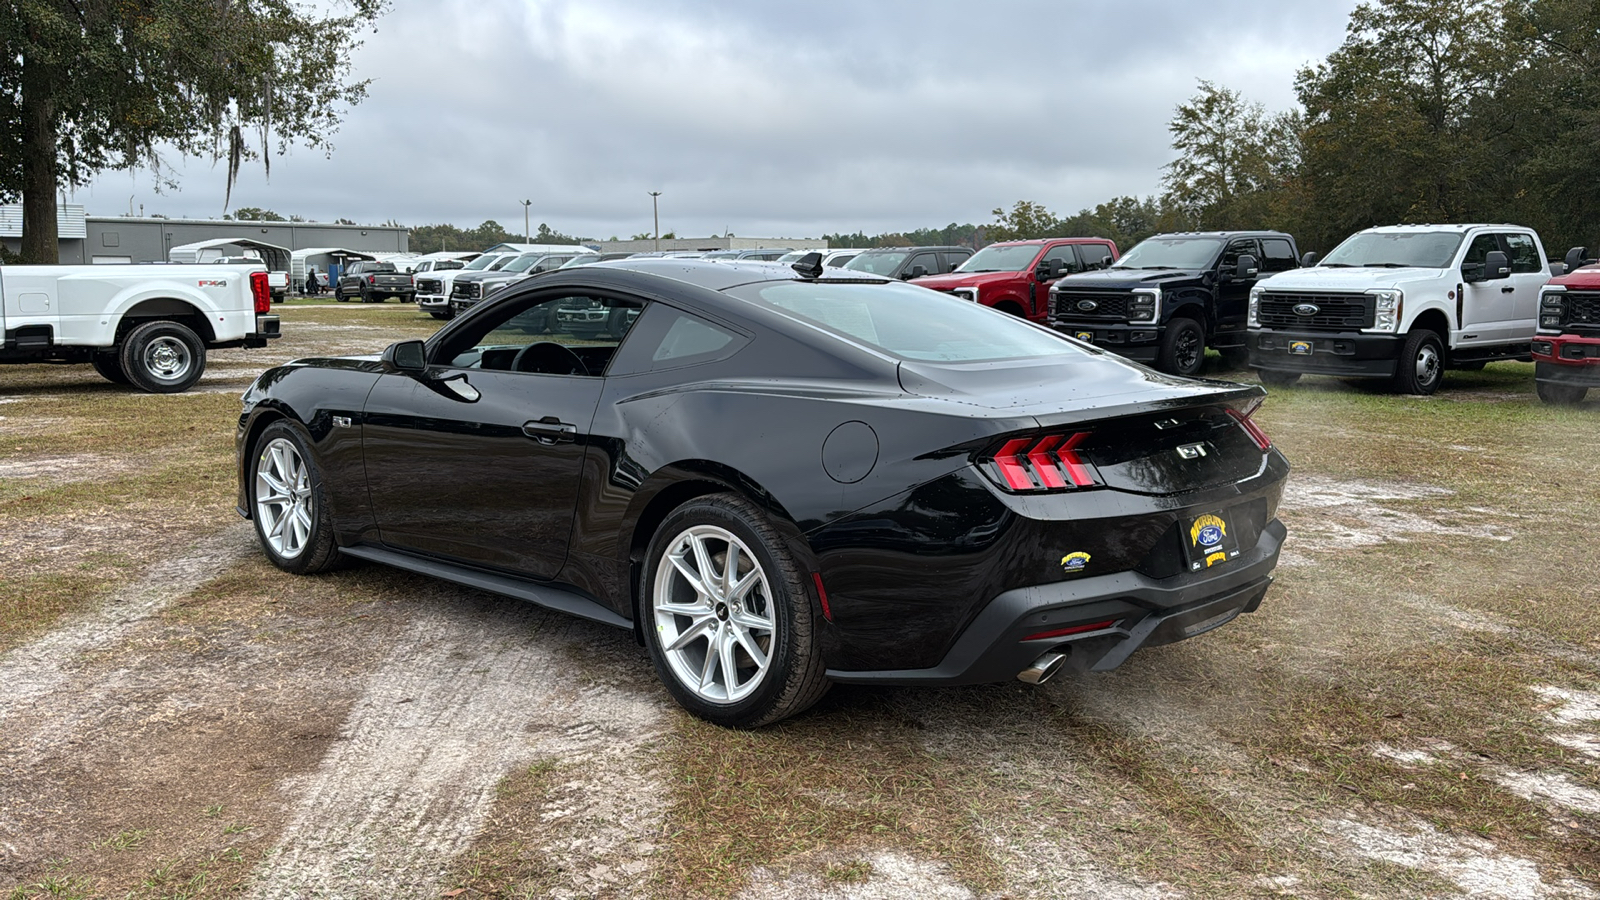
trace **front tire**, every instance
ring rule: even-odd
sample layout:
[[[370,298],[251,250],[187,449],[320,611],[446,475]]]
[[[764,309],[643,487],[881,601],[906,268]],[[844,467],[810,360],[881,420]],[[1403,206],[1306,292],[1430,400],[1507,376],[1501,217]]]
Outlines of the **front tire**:
[[[1168,325],[1162,339],[1157,359],[1157,368],[1167,373],[1185,376],[1197,376],[1204,365],[1206,340],[1205,329],[1202,323],[1190,318],[1174,318]]]
[[[800,570],[779,533],[761,511],[739,495],[721,494],[691,500],[670,514],[651,539],[641,585],[643,628],[658,674],[677,702],[690,712],[719,726],[756,728],[794,715],[813,705],[828,689],[812,603]]]
[[[1261,382],[1265,385],[1273,387],[1284,387],[1291,386],[1299,380],[1302,373],[1278,370],[1262,369],[1257,371]]]
[[[1398,361],[1393,386],[1397,394],[1432,395],[1441,384],[1444,368],[1443,344],[1437,333],[1426,329],[1416,329],[1409,333]]]
[[[205,369],[205,346],[193,330],[178,322],[159,320],[138,325],[123,339],[117,361],[130,384],[141,390],[152,393],[179,393],[187,390],[199,380]]]
[[[1577,405],[1583,401],[1587,393],[1588,387],[1542,382],[1536,382],[1536,393],[1541,401],[1548,404],[1564,406]]]
[[[256,533],[271,562],[280,569],[296,574],[313,574],[330,568],[339,560],[320,470],[301,431],[285,420],[268,425],[255,444],[250,471],[250,501]]]
[[[348,302],[348,299],[340,289],[336,289],[334,293],[334,299],[340,303]]]

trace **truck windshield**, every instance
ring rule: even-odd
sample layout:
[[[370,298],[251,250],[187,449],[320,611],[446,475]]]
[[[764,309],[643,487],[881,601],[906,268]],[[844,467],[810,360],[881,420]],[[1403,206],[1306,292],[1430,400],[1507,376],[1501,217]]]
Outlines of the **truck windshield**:
[[[1005,245],[997,244],[984,248],[969,258],[954,271],[964,273],[1001,272],[1016,272],[1029,268],[1040,251],[1040,245]]]
[[[1214,238],[1152,238],[1140,243],[1117,261],[1111,268],[1120,269],[1204,269],[1210,267],[1220,251],[1222,240]]]
[[[498,271],[510,272],[514,273],[525,272],[539,261],[545,258],[543,255],[527,255],[529,256],[517,257]]]
[[[1330,252],[1319,265],[1329,267],[1363,267],[1396,268],[1403,267],[1448,268],[1464,235],[1457,232],[1364,232],[1353,235]]]
[[[900,264],[909,254],[910,250],[899,250],[880,252],[867,252],[859,254],[844,266],[847,270],[862,271],[877,275],[888,276],[892,275]]]
[[[497,256],[480,256],[464,267],[463,271],[477,271],[486,269],[494,262],[502,258]]]

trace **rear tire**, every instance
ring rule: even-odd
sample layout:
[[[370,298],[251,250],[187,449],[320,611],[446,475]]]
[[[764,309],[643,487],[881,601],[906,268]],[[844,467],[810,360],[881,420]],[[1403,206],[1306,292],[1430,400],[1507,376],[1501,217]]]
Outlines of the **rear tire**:
[[[334,292],[334,299],[340,303],[348,302],[348,299],[341,290],[337,289]]]
[[[1398,362],[1392,388],[1399,394],[1432,395],[1441,384],[1444,368],[1443,344],[1438,334],[1428,329],[1415,329],[1408,335]]]
[[[121,343],[118,360],[125,376],[134,387],[150,393],[179,393],[187,390],[199,380],[205,370],[205,346],[191,329],[178,322],[158,320],[146,322],[131,330]]]
[[[698,717],[724,727],[755,728],[795,715],[814,704],[828,689],[813,604],[800,570],[778,531],[758,508],[737,494],[718,494],[692,500],[669,514],[650,541],[640,587],[640,614],[646,641],[661,680],[679,704]]]
[[[118,353],[113,350],[105,352],[97,352],[92,356],[91,361],[97,372],[107,380],[115,384],[127,385],[130,381],[121,366]]]
[[[1171,319],[1163,336],[1157,358],[1157,368],[1167,373],[1185,376],[1197,376],[1204,366],[1206,339],[1204,325],[1193,319],[1180,317]]]
[[[312,574],[330,569],[342,559],[333,539],[333,531],[320,470],[309,448],[309,442],[298,428],[287,421],[281,420],[267,426],[253,447],[248,484],[250,509],[258,538],[270,561],[279,568],[295,574]]]
[[[1553,405],[1566,406],[1577,405],[1584,400],[1588,390],[1586,387],[1542,382],[1536,382],[1536,393],[1542,402]]]
[[[1262,369],[1257,371],[1261,382],[1265,385],[1273,387],[1285,387],[1295,384],[1300,378],[1302,373],[1277,370]]]

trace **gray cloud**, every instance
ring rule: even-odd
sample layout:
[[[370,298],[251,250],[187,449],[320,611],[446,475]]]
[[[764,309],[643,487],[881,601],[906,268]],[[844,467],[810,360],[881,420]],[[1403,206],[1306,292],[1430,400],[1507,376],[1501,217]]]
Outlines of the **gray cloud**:
[[[1152,0],[1114,4],[1078,2],[813,2],[791,5],[644,0],[461,0],[425,4],[401,0],[354,56],[357,75],[373,79],[369,101],[346,114],[331,158],[300,148],[274,161],[271,181],[253,166],[234,190],[234,206],[260,206],[313,218],[474,225],[488,218],[520,228],[521,198],[533,199],[533,222],[600,238],[650,229],[649,190],[661,190],[662,228],[684,234],[807,236],[842,230],[879,231],[988,220],[990,209],[1028,198],[1065,214],[1120,194],[1152,194],[1171,155],[1165,123],[1202,78],[1233,87],[1277,110],[1293,105],[1293,73],[1339,45],[1353,0],[1299,2]],[[131,195],[151,213],[214,217],[223,211],[223,171],[203,160],[173,160],[183,189],[157,196],[146,173],[107,173],[75,197],[97,215],[124,211]]]

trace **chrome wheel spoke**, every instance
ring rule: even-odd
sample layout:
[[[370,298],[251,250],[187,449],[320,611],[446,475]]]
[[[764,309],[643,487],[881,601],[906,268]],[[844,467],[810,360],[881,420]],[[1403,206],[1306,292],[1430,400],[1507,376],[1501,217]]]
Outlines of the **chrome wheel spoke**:
[[[718,588],[715,579],[715,570],[712,564],[703,539],[698,536],[693,536],[690,541],[695,560],[695,564],[700,576],[700,580],[706,591],[714,597],[720,597],[722,592]]]
[[[707,647],[700,675],[699,687],[703,694],[710,693],[714,685],[714,678],[720,655],[718,651],[719,635],[713,633]]]
[[[735,624],[732,630],[737,642],[751,658],[758,670],[764,669],[768,663],[767,655],[752,638],[748,630]]]
[[[734,650],[735,642],[732,638],[732,629],[724,626],[719,636],[718,654],[723,672],[723,684],[725,693],[731,699],[739,686],[738,681],[738,671],[734,657]]]
[[[724,704],[739,702],[760,688],[771,668],[773,648],[778,636],[773,614],[770,587],[760,562],[738,536],[716,525],[698,525],[685,528],[671,540],[656,567],[651,596],[651,614],[663,660],[678,684],[707,703]]]
[[[710,591],[698,573],[694,571],[680,555],[672,555],[668,558],[672,565],[696,593],[700,597],[710,598]]]
[[[262,450],[257,461],[255,475],[255,510],[262,539],[280,558],[295,559],[305,550],[315,529],[315,500],[311,487],[311,469],[292,442],[282,437],[271,440]]]
[[[699,639],[703,638],[712,639],[711,635],[706,634],[707,626],[715,626],[716,620],[714,616],[708,615],[693,623],[689,628],[680,633],[676,639],[666,649],[670,651],[678,651],[683,649]]]

